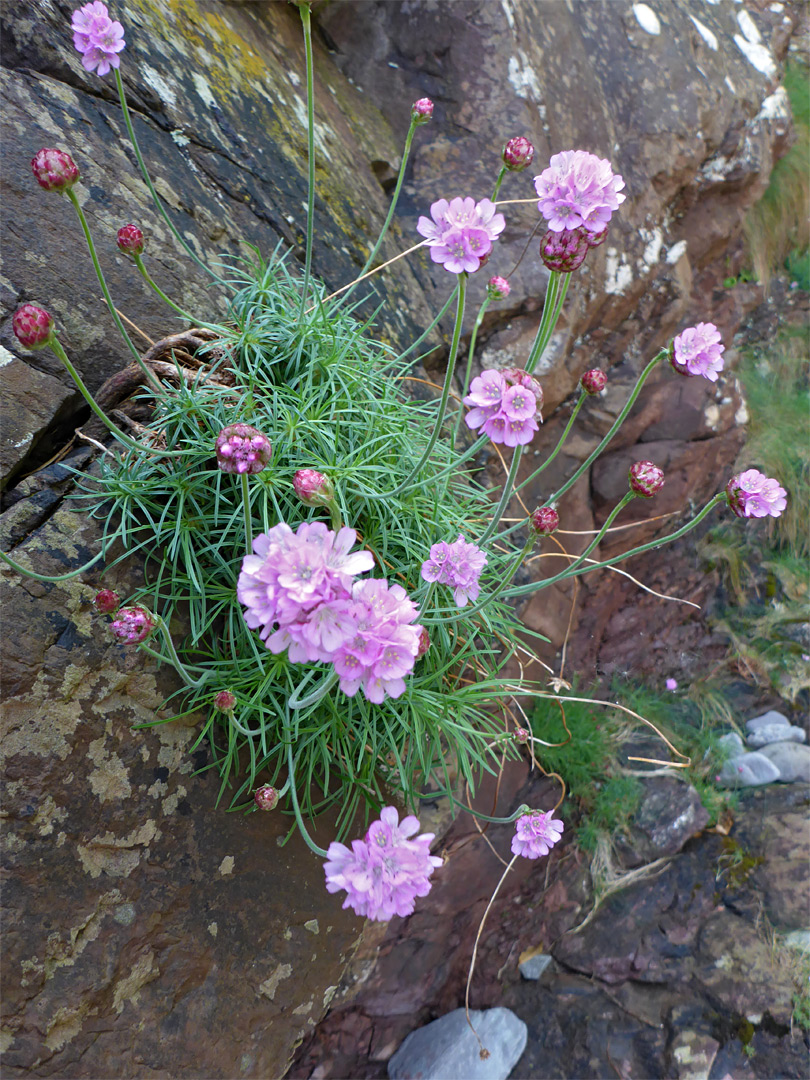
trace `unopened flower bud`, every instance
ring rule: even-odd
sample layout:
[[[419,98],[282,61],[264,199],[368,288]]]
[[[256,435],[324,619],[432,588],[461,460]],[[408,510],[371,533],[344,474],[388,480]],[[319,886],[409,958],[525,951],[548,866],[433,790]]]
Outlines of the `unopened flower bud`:
[[[272,453],[272,447],[270,441],[254,427],[243,423],[235,423],[222,429],[216,440],[216,455],[219,468],[225,472],[241,474],[255,474],[261,472],[269,463]]]
[[[412,106],[411,113],[414,124],[421,125],[428,123],[432,118],[434,107],[434,102],[430,99],[426,97],[417,100]]]
[[[119,609],[115,618],[110,625],[110,629],[114,636],[125,643],[134,644],[145,641],[155,630],[157,623],[153,615],[145,609],[139,606],[131,606]]]
[[[31,162],[32,171],[38,183],[46,190],[61,193],[71,188],[78,180],[80,176],[78,168],[70,155],[61,150],[52,148],[43,148],[37,152]]]
[[[230,690],[222,690],[217,693],[214,699],[214,708],[221,712],[228,713],[233,711],[236,705],[236,697]]]
[[[505,278],[495,275],[489,279],[487,286],[487,292],[488,296],[491,301],[498,301],[506,299],[509,295],[511,290],[509,283]]]
[[[521,171],[531,164],[534,154],[534,146],[524,137],[520,136],[509,139],[502,150],[502,159],[506,168],[512,171]]]
[[[115,592],[108,589],[102,589],[96,595],[93,601],[94,606],[99,613],[104,614],[111,614],[117,611],[120,606],[120,596]]]
[[[577,269],[583,262],[589,249],[587,238],[587,231],[583,227],[572,230],[564,230],[560,232],[549,231],[542,239],[540,243],[540,255],[545,266],[552,271],[569,273]]]
[[[426,627],[421,627],[416,656],[417,660],[424,656],[430,648],[430,637]]]
[[[548,535],[554,532],[559,526],[560,519],[557,510],[550,506],[545,506],[537,509],[531,514],[531,523],[534,530],[538,535]]]
[[[524,728],[520,727],[515,730],[514,736],[517,742],[524,744],[528,743],[530,736],[530,732]]]
[[[301,469],[296,472],[293,479],[293,485],[296,495],[305,505],[313,507],[330,505],[334,499],[335,494],[333,485],[330,479],[315,469]]]
[[[144,249],[144,235],[141,229],[134,224],[129,223],[117,231],[117,245],[120,251],[127,255],[141,255]]]
[[[606,239],[608,232],[608,225],[605,225],[603,229],[597,232],[592,232],[588,230],[585,230],[585,239],[589,248],[594,248],[600,246]]]
[[[631,466],[629,472],[629,482],[631,490],[637,495],[647,498],[654,496],[664,485],[664,472],[651,461],[638,461]]]
[[[53,320],[49,313],[36,305],[28,303],[15,310],[12,320],[13,332],[21,344],[28,349],[34,350],[47,346],[50,342],[53,332]]]
[[[583,374],[580,380],[581,387],[590,395],[600,394],[607,384],[608,380],[607,374],[600,369],[591,369]]]
[[[256,790],[254,794],[254,801],[257,807],[262,810],[269,811],[273,810],[279,801],[279,795],[276,789],[270,785],[264,785]]]

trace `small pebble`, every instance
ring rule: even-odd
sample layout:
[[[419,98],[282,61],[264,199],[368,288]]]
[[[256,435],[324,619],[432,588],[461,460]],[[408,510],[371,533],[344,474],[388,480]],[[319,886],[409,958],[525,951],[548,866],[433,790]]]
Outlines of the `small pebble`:
[[[547,954],[537,954],[519,962],[519,971],[524,980],[535,981],[539,979],[552,961],[552,957]]]
[[[732,753],[744,750],[744,744],[740,735],[736,732],[731,731],[717,739],[717,746],[726,749]]]

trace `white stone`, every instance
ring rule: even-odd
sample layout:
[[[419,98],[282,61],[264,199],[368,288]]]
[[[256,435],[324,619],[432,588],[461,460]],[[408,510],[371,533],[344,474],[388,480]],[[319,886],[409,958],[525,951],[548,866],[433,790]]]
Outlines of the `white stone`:
[[[744,754],[731,758],[723,764],[717,782],[719,786],[727,788],[746,787],[752,787],[774,782],[780,780],[780,773],[775,764],[762,754],[754,752]]]
[[[660,35],[661,31],[661,26],[660,21],[656,13],[646,3],[635,3],[632,9],[638,23],[646,32],[654,36]]]
[[[746,740],[749,746],[757,749],[774,743],[790,741],[797,743],[803,743],[807,740],[804,730],[796,726],[786,726],[782,724],[762,725],[756,730],[749,733]]]
[[[780,773],[780,780],[787,783],[801,781],[810,783],[810,746],[791,741],[774,742],[762,748],[759,753],[769,759],[778,769]]]
[[[525,980],[534,981],[538,980],[551,963],[552,957],[548,954],[537,954],[530,957],[519,964],[519,971],[521,975]]]
[[[766,726],[778,724],[786,726],[790,726],[790,721],[781,713],[775,710],[769,710],[769,711],[747,721],[746,726],[747,731],[752,732]]]
[[[470,1011],[470,1019],[483,1045],[489,1052],[489,1057],[482,1060],[478,1041],[467,1023],[464,1009],[460,1008],[410,1033],[388,1062],[389,1080],[411,1080],[418,1077],[422,1080],[506,1080],[525,1049],[528,1034],[526,1024],[507,1008],[498,1007],[483,1011]]]

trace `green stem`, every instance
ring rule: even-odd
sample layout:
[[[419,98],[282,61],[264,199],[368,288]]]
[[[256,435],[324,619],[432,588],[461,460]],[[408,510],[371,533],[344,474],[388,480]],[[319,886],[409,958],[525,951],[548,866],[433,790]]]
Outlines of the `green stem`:
[[[451,445],[452,449],[456,446],[464,410],[463,399],[467,394],[469,387],[477,335],[490,302],[491,297],[487,296],[481,305],[472,330],[466,368],[462,388],[461,399]]]
[[[308,175],[307,227],[304,276],[301,297],[301,303],[298,320],[300,324],[303,320],[308,297],[312,257],[314,230],[315,168],[314,123],[314,81],[311,30],[311,12],[308,4],[300,4],[299,8],[304,32],[307,96]]]
[[[328,859],[328,852],[316,845],[309,835],[304,823],[298,801],[294,776],[295,770],[295,762],[293,756],[291,743],[287,742],[287,756],[291,799],[297,824],[302,837],[309,848],[318,856],[324,859]]]
[[[253,545],[252,514],[249,494],[248,477],[248,473],[243,473],[241,476],[242,495],[245,531],[246,549],[249,556],[253,553]]]
[[[157,285],[151,278],[143,263],[141,256],[134,253],[132,257],[138,269],[148,286],[171,308],[183,318],[189,322],[194,326],[199,326],[200,322],[183,309],[173,302]]]
[[[523,449],[522,445],[514,448],[512,461],[501,498],[493,514],[492,519],[483,534],[477,542],[479,547],[484,545],[494,533],[500,520],[513,493],[513,486]]]
[[[505,595],[509,598],[520,596],[544,588],[563,577],[576,576],[595,570],[608,567],[647,551],[679,539],[698,525],[716,505],[726,500],[726,496],[724,492],[715,495],[712,499],[694,519],[675,532],[665,537],[646,543],[605,561],[587,566],[582,566],[572,571],[568,567],[568,572],[549,579],[510,589]],[[586,555],[587,551],[581,556],[579,562]]]
[[[50,576],[36,573],[23,567],[4,552],[0,550],[0,559],[21,575],[43,582],[60,582],[77,576],[90,568],[103,558],[109,545],[106,545],[101,551],[88,562],[78,569],[60,575]],[[114,541],[121,530],[117,530],[110,543]]]
[[[342,518],[340,508],[336,500],[332,500],[326,507],[329,511],[330,515],[332,532],[338,533],[343,526]]]
[[[412,351],[418,347],[421,343],[437,325],[446,313],[457,294],[459,286],[458,282],[444,305],[434,319],[421,335],[402,353],[394,360],[382,366],[384,368],[395,363],[401,363]],[[424,354],[402,369],[403,371],[408,369],[435,350],[435,348]]]
[[[552,271],[544,303],[540,327],[525,367],[528,373],[532,373],[540,360],[550,339],[560,314],[570,282],[571,274],[564,274]]]
[[[538,477],[551,463],[560,451],[564,443],[568,436],[578,414],[588,395],[584,391],[576,403],[560,439],[551,454],[541,466],[537,469],[515,489],[517,493]]]
[[[173,235],[190,257],[217,282],[230,290],[235,291],[232,285],[215,273],[194,251],[188,243],[182,236],[168,215],[151,179],[144,160],[134,131],[119,69],[115,69],[114,73],[120,101],[127,131],[142,175],[147,186],[155,206]]]
[[[487,815],[457,800],[452,794],[448,793],[448,797],[450,801],[463,810],[480,820],[492,823],[501,824],[508,824],[516,821],[519,817],[532,812],[531,808],[527,805],[523,804],[512,814],[506,817],[496,817]],[[433,794],[424,794],[416,792],[417,796],[424,799],[435,798]]]
[[[495,202],[499,193],[503,180],[508,170],[505,165],[502,165],[494,187],[492,196],[491,197],[491,201]]]
[[[324,673],[322,668],[316,668],[309,671],[290,696],[288,700],[288,708],[295,710],[301,709],[317,702],[332,688],[339,678],[337,672],[333,671],[327,675],[317,688],[303,698],[300,697],[300,693],[316,674]]]
[[[198,680],[193,679],[187,668],[180,659],[177,653],[168,628],[161,617],[157,616],[157,624],[161,632],[169,654],[169,661],[189,688],[198,689],[207,681],[209,673],[204,671]],[[142,642],[139,649],[166,663],[166,657]]]

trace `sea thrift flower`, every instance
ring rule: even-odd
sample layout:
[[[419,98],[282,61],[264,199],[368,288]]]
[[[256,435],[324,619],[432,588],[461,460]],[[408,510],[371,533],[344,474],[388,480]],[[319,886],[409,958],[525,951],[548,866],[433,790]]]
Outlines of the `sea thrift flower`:
[[[590,395],[594,395],[599,394],[604,389],[608,381],[607,373],[599,369],[591,369],[583,374],[580,380],[581,387]]]
[[[724,362],[722,356],[725,348],[721,341],[721,335],[714,323],[701,323],[686,329],[674,339],[669,363],[677,373],[686,376],[700,375],[713,382],[717,381],[719,372],[723,370]]]
[[[118,68],[121,62],[118,55],[125,45],[123,25],[119,22],[111,20],[106,5],[99,0],[94,0],[73,13],[72,22],[74,47],[82,54],[82,66],[88,71],[98,70],[98,76],[104,76],[113,68]]]
[[[521,171],[531,164],[534,154],[534,147],[526,137],[519,136],[508,140],[502,151],[502,157],[505,167],[511,171]]]
[[[144,235],[141,229],[134,224],[127,224],[118,230],[117,235],[117,245],[120,251],[127,255],[139,255],[143,253],[144,247]]]
[[[296,472],[293,479],[293,486],[296,494],[301,501],[310,507],[327,506],[334,500],[334,488],[331,481],[323,474],[313,469],[303,469]]]
[[[434,102],[430,99],[425,97],[418,100],[412,105],[411,112],[412,118],[415,124],[420,125],[426,124],[432,118],[434,107]]]
[[[218,467],[224,472],[242,474],[254,474],[262,471],[269,463],[272,453],[271,443],[262,433],[252,426],[242,423],[235,423],[222,429],[216,440],[216,454]]]
[[[328,860],[324,865],[327,891],[331,893],[346,889],[347,895],[342,908],[352,908],[358,915],[379,921],[385,921],[396,915],[404,917],[414,912],[415,898],[427,895],[431,887],[430,878],[434,869],[442,864],[441,858],[430,855],[431,832],[415,836],[420,826],[417,817],[407,816],[399,823],[396,807],[384,807],[379,820],[371,824],[364,839],[353,841],[351,849],[338,842],[332,842],[328,849]]]
[[[524,728],[520,727],[516,729],[514,736],[516,741],[522,744],[527,744],[531,736],[529,731]]]
[[[430,558],[422,564],[421,575],[424,580],[450,586],[454,591],[454,598],[458,607],[465,607],[469,600],[475,601],[480,594],[479,577],[487,561],[486,555],[476,545],[464,542],[464,537],[460,534],[455,543],[439,542],[430,548]]]
[[[506,299],[509,295],[511,290],[509,283],[505,278],[496,275],[490,278],[487,285],[487,295],[491,301],[498,301]]]
[[[110,629],[114,636],[125,643],[132,644],[143,642],[152,634],[158,624],[153,615],[145,609],[139,606],[131,606],[118,609],[116,617],[110,625]]]
[[[556,509],[550,506],[545,506],[537,509],[531,514],[531,523],[534,530],[538,535],[548,535],[554,532],[559,526],[559,515]]]
[[[664,472],[651,461],[640,461],[634,463],[629,469],[629,482],[631,490],[638,496],[649,498],[655,495],[664,486]]]
[[[560,840],[564,827],[563,821],[552,817],[552,812],[533,811],[522,816],[517,820],[515,833],[510,844],[513,854],[533,859],[548,855],[551,848]]]
[[[232,712],[237,704],[237,700],[234,694],[228,690],[222,690],[217,693],[214,699],[214,708],[224,713]]]
[[[264,785],[256,790],[254,794],[254,801],[257,808],[266,811],[270,811],[274,809],[279,800],[279,795],[275,788],[270,785]]]
[[[609,162],[585,151],[578,150],[559,153],[551,157],[549,167],[533,180],[539,198],[538,209],[548,222],[550,231],[557,232],[576,229],[581,226],[596,234],[601,233],[610,220],[612,214],[626,198],[620,193],[625,184],[622,177],[614,174]]]
[[[417,231],[428,240],[432,261],[441,264],[451,273],[472,273],[479,269],[492,247],[492,243],[500,234],[505,226],[505,220],[502,214],[496,212],[495,204],[485,198],[476,203],[471,197],[463,198],[457,197],[449,202],[443,198],[431,204],[431,218],[420,217],[417,224]]]
[[[120,596],[115,592],[108,589],[101,589],[94,598],[93,604],[97,611],[102,614],[111,614],[118,610],[120,606]]]
[[[551,231],[547,232],[540,242],[540,255],[545,266],[550,270],[557,272],[570,273],[577,269],[583,262],[591,246],[587,240],[587,230],[583,227],[575,229],[565,229],[559,232]]]
[[[678,686],[678,682],[673,678],[667,678],[665,684],[667,691],[673,691],[677,690]]]
[[[734,514],[739,517],[751,517],[760,518],[768,516],[779,517],[786,508],[786,491],[775,479],[767,477],[756,469],[750,469],[732,477],[725,488],[729,505]]]
[[[464,404],[472,407],[465,417],[465,424],[470,428],[479,430],[493,441],[512,447],[529,443],[538,429],[535,417],[538,406],[537,391],[540,385],[527,373],[519,369],[508,369],[507,373],[488,369],[471,381],[469,394],[464,398]],[[542,390],[540,390],[540,404],[542,404]]]
[[[61,193],[71,188],[78,180],[80,176],[78,168],[69,154],[62,150],[51,148],[43,148],[37,152],[31,161],[32,172],[40,186],[46,190]]]
[[[12,320],[13,332],[21,344],[28,349],[34,350],[47,346],[50,342],[53,332],[53,320],[49,313],[36,305],[28,303],[15,310]]]

